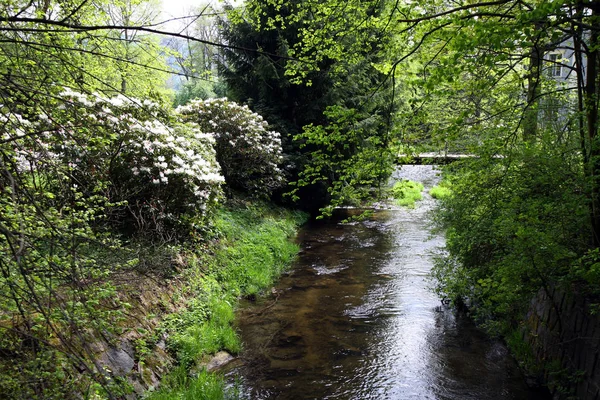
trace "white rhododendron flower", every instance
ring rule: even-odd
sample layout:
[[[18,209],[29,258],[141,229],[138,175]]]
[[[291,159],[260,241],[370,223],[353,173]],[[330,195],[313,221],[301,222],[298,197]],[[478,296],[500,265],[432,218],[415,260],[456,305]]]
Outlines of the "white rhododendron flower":
[[[195,100],[186,105],[180,107],[175,111],[180,114],[184,120],[197,123],[204,132],[209,132],[215,145],[217,159],[222,167],[223,174],[228,185],[236,188],[245,190],[255,194],[268,195],[285,184],[283,173],[279,166],[283,159],[280,136],[278,132],[268,130],[268,123],[259,115],[253,112],[246,106],[241,106],[224,98],[220,99]]]
[[[30,120],[16,114],[0,115],[0,123],[4,128],[0,138],[6,141],[14,141],[14,164],[23,170],[68,167],[70,174],[84,187],[90,184],[90,192],[100,179],[106,186],[104,190],[119,207],[126,207],[134,216],[135,223],[143,220],[146,212],[148,217],[139,229],[148,229],[147,222],[168,221],[173,226],[205,214],[213,208],[220,194],[224,178],[216,158],[213,136],[201,131],[198,124],[180,122],[173,118],[172,111],[148,100],[141,101],[121,95],[111,98],[95,94],[84,94],[65,88],[56,97],[56,104]],[[189,218],[180,218],[184,213]]]

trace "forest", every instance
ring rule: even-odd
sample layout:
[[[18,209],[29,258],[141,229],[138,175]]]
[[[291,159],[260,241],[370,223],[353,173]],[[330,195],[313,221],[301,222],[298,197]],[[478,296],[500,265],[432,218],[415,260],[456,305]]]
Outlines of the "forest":
[[[213,4],[198,1],[187,16],[166,24],[156,0],[4,0],[0,6],[0,395],[6,399],[234,398],[219,376],[200,369],[220,349],[236,355],[241,347],[233,322],[238,299],[263,295],[299,252],[290,239],[307,219],[328,219],[338,207],[366,207],[390,196],[389,179],[396,166],[423,152],[469,154],[443,168],[442,195],[435,213],[435,229],[446,234],[446,251],[435,264],[436,293],[470,315],[491,336],[503,337],[525,368],[547,368],[526,349],[519,333],[531,300],[542,290],[549,295],[558,288],[583,299],[592,317],[600,306],[600,0],[260,0]]]

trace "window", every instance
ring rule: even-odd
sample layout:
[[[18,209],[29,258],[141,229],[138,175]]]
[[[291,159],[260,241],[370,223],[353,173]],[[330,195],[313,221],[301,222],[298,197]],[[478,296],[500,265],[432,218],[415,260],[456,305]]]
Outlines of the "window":
[[[562,65],[560,62],[561,58],[562,58],[561,54],[550,54],[549,56],[549,60],[551,64],[550,66],[549,73],[551,77],[561,77],[562,75]]]

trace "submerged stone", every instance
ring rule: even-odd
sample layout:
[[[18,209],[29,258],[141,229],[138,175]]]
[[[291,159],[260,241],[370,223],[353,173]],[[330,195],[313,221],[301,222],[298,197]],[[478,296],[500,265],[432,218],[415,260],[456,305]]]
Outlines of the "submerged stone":
[[[217,370],[223,367],[235,359],[235,357],[225,351],[221,351],[214,355],[214,356],[209,362],[206,366],[206,370],[210,372]]]

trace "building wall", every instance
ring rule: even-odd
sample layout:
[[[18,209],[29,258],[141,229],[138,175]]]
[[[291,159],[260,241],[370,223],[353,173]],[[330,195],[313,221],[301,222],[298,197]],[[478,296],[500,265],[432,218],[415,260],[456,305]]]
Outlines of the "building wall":
[[[561,289],[554,287],[547,290],[541,289],[533,300],[524,325],[523,334],[525,341],[529,343],[539,364],[544,366],[544,380],[549,384],[555,399],[577,398],[583,400],[600,400],[600,312],[596,313],[593,305],[598,299],[593,300],[572,290]]]

